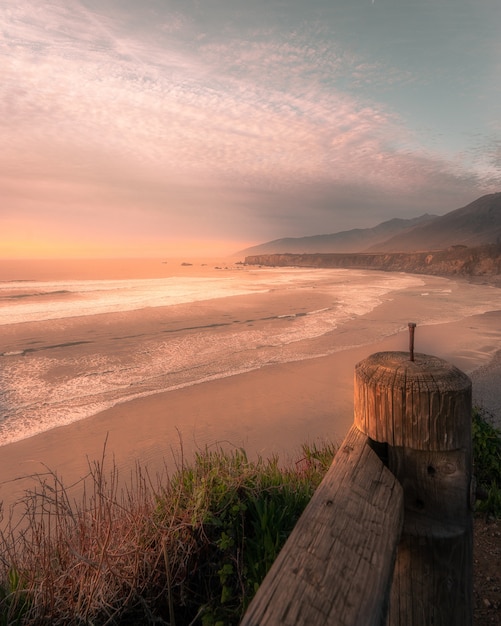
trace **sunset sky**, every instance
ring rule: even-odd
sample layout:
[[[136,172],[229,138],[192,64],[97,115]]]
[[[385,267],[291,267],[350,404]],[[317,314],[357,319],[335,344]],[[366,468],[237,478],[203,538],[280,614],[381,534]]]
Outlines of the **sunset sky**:
[[[495,0],[0,0],[0,258],[68,256],[169,256],[188,249],[199,254],[224,253],[280,237],[321,234],[374,225],[392,217],[413,217],[426,212],[442,214],[501,188],[501,1]]]

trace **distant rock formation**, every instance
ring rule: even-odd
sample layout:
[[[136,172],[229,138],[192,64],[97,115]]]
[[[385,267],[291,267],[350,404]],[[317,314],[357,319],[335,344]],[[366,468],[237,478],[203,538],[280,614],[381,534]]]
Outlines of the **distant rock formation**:
[[[495,283],[501,282],[501,243],[469,248],[462,245],[455,245],[445,250],[421,252],[368,253],[328,254],[284,254],[250,255],[245,258],[245,263],[249,265],[272,266],[288,266],[330,268],[366,269],[446,276],[471,277],[481,277]]]

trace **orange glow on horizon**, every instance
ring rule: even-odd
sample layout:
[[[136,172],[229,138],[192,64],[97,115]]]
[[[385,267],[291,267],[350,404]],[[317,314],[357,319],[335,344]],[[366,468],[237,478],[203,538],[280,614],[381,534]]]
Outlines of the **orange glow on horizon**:
[[[82,241],[54,239],[23,238],[13,239],[0,239],[0,259],[75,259],[148,258],[176,257],[187,255],[194,257],[206,257],[229,256],[247,247],[254,245],[257,242],[233,241],[198,240],[148,241]]]

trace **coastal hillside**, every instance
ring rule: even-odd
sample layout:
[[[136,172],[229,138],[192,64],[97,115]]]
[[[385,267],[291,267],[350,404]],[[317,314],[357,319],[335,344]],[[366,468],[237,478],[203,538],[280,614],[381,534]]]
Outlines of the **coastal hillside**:
[[[363,251],[373,246],[383,243],[389,239],[412,230],[415,226],[433,221],[437,216],[425,214],[419,217],[408,219],[395,218],[381,223],[374,227],[362,229],[353,229],[330,234],[293,238],[283,238],[250,247],[237,253],[244,256],[255,254],[280,253],[311,253],[354,252]]]
[[[245,258],[245,263],[249,265],[272,266],[293,266],[327,268],[366,269],[436,275],[441,276],[480,277],[494,283],[501,282],[501,244],[491,244],[489,245],[470,248],[465,246],[454,246],[444,250],[433,252],[358,253],[334,254],[323,253],[317,254],[284,254],[250,255]]]
[[[435,250],[443,249],[455,245],[478,246],[501,241],[501,192],[485,195],[464,207],[457,209],[426,223],[418,225],[404,233],[400,233],[384,242],[373,245],[368,251],[378,251],[393,252],[400,251]]]
[[[295,238],[287,238],[279,239],[248,248],[238,253],[243,256],[280,253],[308,254],[317,253],[403,252],[440,250],[459,245],[474,247],[501,242],[501,192],[486,195],[465,206],[441,216],[425,214],[409,220],[396,218],[382,223],[372,228],[343,231],[338,233]]]

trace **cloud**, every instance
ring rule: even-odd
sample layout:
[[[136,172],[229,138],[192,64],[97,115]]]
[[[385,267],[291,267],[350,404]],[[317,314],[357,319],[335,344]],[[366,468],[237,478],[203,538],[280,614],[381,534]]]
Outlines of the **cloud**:
[[[413,72],[360,55],[336,42],[318,21],[287,30],[271,25],[249,27],[236,37],[226,21],[217,36],[210,23],[202,33],[195,18],[179,10],[157,16],[155,3],[147,4],[138,21],[123,9],[112,16],[86,8],[81,2],[68,5],[56,1],[37,4],[22,0],[0,7],[0,18],[6,27],[0,57],[4,65],[0,121],[2,187],[8,210],[32,220],[53,220],[69,232],[121,232],[156,237],[161,230],[175,237],[190,231],[194,236],[267,237],[318,233],[340,224],[343,229],[400,214],[407,217],[428,210],[445,212],[498,183],[499,146],[493,144],[488,167],[473,169],[466,160],[450,160],[422,145],[420,139],[396,110],[366,90],[381,94],[384,90],[413,85],[419,78]]]

